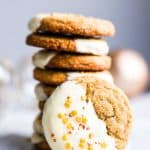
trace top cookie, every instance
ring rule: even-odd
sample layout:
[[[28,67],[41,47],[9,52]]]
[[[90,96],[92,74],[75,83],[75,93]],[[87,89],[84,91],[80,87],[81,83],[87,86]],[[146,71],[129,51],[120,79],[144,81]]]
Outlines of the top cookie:
[[[95,18],[91,17],[87,17],[80,15],[73,14],[57,13],[54,13],[50,14],[41,14],[37,15],[30,20],[29,25],[29,29],[33,32],[49,32],[62,34],[71,35],[77,35],[89,37],[109,36],[113,36],[115,33],[115,28],[113,24],[109,21]]]

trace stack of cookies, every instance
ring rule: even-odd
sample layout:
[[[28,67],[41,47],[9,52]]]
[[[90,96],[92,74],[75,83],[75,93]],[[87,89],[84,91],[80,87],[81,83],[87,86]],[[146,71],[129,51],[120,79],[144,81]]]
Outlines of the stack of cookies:
[[[79,77],[94,77],[113,83],[113,79],[112,76],[108,70],[110,69],[111,65],[111,58],[107,55],[109,51],[109,47],[103,37],[108,36],[113,36],[115,33],[115,29],[112,23],[106,20],[103,20],[90,17],[86,17],[79,15],[69,14],[55,13],[50,14],[40,14],[31,19],[29,23],[29,28],[32,32],[27,38],[26,43],[29,45],[41,48],[43,49],[39,51],[33,56],[33,63],[35,67],[34,72],[34,78],[39,81],[35,88],[35,92],[39,103],[40,113],[36,118],[34,122],[34,133],[32,137],[32,141],[34,145],[38,148],[42,150],[48,150],[51,148],[46,141],[45,136],[43,129],[42,122],[43,111],[45,103],[50,96],[56,88],[56,87],[65,82],[71,80],[75,80],[75,78]],[[69,142],[64,149],[69,150]],[[53,134],[51,134],[55,143],[56,141]],[[62,139],[66,140],[65,135]],[[105,147],[105,144],[102,145]],[[82,140],[81,143],[82,146]]]

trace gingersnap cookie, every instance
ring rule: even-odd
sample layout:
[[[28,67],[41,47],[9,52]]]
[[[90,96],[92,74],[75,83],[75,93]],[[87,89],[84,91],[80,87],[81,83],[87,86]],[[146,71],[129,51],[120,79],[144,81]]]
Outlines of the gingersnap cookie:
[[[51,150],[51,149],[46,141],[46,140],[40,143],[34,144],[35,148],[38,150]]]
[[[53,35],[43,34],[39,34],[35,33],[28,36],[27,39],[26,43],[29,45],[30,45],[47,49],[51,50],[62,51],[78,53],[88,54],[101,55],[107,55],[109,51],[109,46],[108,48],[107,42],[102,39],[85,39],[71,38]]]
[[[49,32],[62,34],[69,35],[78,35],[88,37],[111,36],[113,36],[115,33],[115,28],[113,24],[109,21],[101,19],[99,19],[91,17],[87,17],[80,15],[73,14],[57,13],[52,13],[50,14],[41,14],[37,15],[30,20],[29,23],[29,29],[33,32]]]
[[[118,88],[114,85],[102,80],[90,77],[80,77],[80,78],[70,81],[65,82],[61,85],[56,88],[56,89],[46,102],[43,113],[42,123],[45,137],[49,145],[53,150],[60,149],[86,149],[101,150],[105,149],[114,150],[124,150],[126,146],[128,139],[131,127],[132,120],[132,116],[131,111],[128,100],[125,94]]]
[[[57,53],[44,50],[42,51],[40,51],[33,56],[33,63],[35,66],[36,67],[43,69],[47,68],[52,69],[62,69],[67,70],[84,71],[100,71],[110,69],[111,65],[111,57],[103,55],[101,56],[82,55],[71,54],[65,53]]]
[[[78,77],[85,76],[94,76],[98,78],[100,78],[104,80],[108,80],[106,81],[113,83],[113,78],[110,72],[106,71],[96,72],[75,72],[67,71],[69,72],[63,71],[50,70],[35,68],[33,74],[34,78],[42,83],[49,85],[58,85],[68,80],[71,80]],[[39,89],[40,91],[42,90],[40,89]],[[42,92],[37,92],[40,93]]]

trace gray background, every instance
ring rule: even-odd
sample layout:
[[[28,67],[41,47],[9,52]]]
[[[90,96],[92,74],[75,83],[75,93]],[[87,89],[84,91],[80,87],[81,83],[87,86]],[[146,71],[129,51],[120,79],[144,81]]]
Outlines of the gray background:
[[[36,14],[40,12],[51,12],[55,11],[64,12],[71,12],[80,13],[93,16],[105,18],[112,20],[116,26],[117,32],[116,36],[113,38],[109,38],[108,41],[111,48],[119,47],[134,48],[141,52],[148,60],[150,59],[149,52],[150,46],[150,42],[149,38],[150,32],[150,0],[46,0],[1,0],[0,1],[0,57],[8,58],[15,62],[19,61],[24,56],[33,53],[36,49],[31,47],[27,47],[24,42],[26,36],[29,32],[27,29],[27,23],[30,18]]]

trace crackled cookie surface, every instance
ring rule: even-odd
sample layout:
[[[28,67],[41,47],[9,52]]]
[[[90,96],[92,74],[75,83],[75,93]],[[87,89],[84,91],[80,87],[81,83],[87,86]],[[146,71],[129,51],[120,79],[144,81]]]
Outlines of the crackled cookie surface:
[[[60,53],[52,52],[44,50],[42,51],[40,51],[33,56],[33,64],[37,67],[43,69],[47,68],[52,69],[59,69],[68,70],[73,71],[71,70],[78,71],[100,71],[110,69],[111,65],[111,58],[108,56],[104,55],[98,56],[84,55],[80,55],[64,53]]]
[[[121,150],[125,148],[127,142],[132,120],[131,112],[128,104],[128,100],[124,94],[117,87],[102,80],[98,80],[94,78],[88,77],[90,78],[79,78],[72,81],[68,81],[64,83],[56,89],[46,103],[44,110],[42,123],[47,141],[49,145],[53,150],[62,149],[66,150],[69,149],[85,149],[101,150],[99,149],[113,150],[117,149]]]
[[[91,17],[85,17],[81,15],[70,14],[60,13],[52,13],[50,14],[41,14],[37,15],[30,20],[29,25],[29,29],[33,32],[50,32],[62,34],[70,35],[78,35],[90,37],[105,36],[113,36],[115,33],[115,28],[113,24],[109,21],[100,19],[98,19]]]

